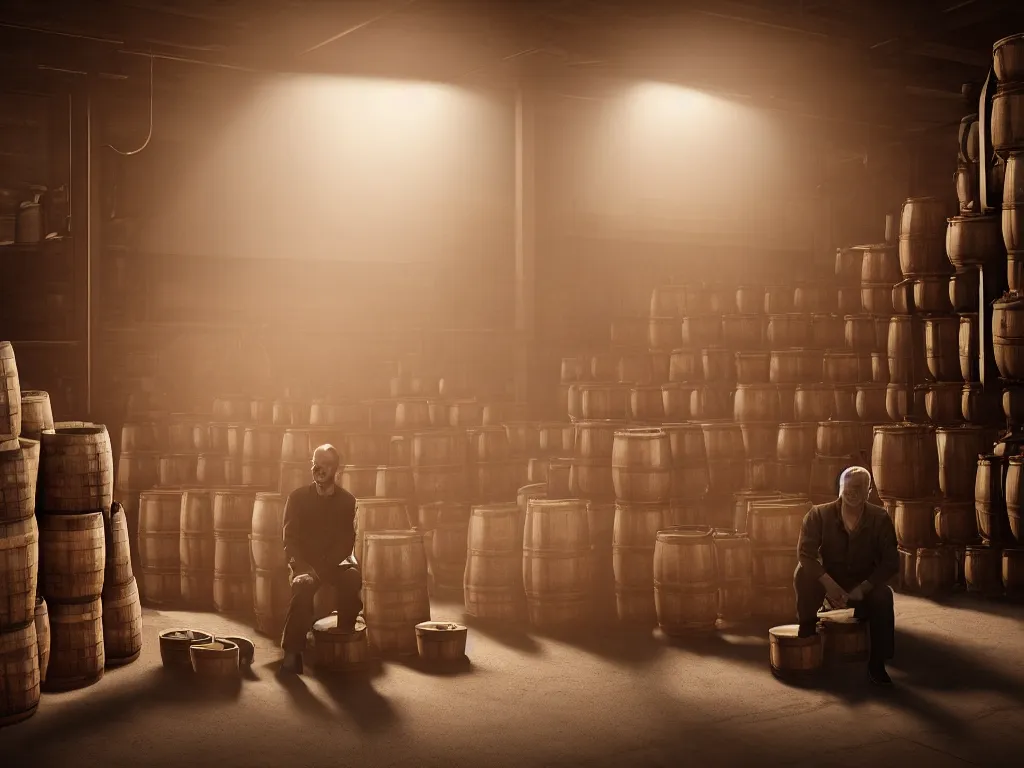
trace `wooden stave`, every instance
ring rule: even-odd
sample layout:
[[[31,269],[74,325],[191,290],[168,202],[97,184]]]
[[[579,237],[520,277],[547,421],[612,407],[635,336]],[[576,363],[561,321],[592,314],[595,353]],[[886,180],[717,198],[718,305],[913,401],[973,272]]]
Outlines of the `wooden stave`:
[[[48,604],[51,638],[51,649],[46,681],[42,689],[47,692],[65,691],[90,686],[103,677],[105,658],[101,596],[88,602],[72,604],[52,602]]]

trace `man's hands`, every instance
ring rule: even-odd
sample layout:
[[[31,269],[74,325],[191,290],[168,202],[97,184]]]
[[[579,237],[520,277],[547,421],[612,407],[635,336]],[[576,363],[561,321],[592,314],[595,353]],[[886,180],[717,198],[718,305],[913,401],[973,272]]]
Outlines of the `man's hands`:
[[[872,586],[869,582],[865,582],[852,589],[848,596],[848,601],[857,602],[863,601],[870,590]]]
[[[821,580],[826,590],[826,595],[830,604],[835,608],[846,608],[848,603],[852,598],[852,594],[845,591],[831,577],[826,574]]]
[[[315,580],[313,576],[309,574],[301,574],[293,578],[292,584],[293,586],[302,587],[311,587],[315,585]]]

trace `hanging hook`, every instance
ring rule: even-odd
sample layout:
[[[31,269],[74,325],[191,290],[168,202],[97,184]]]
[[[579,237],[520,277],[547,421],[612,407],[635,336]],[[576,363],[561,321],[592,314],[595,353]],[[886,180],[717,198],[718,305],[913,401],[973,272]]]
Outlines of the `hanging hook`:
[[[131,156],[139,153],[147,147],[151,140],[153,131],[153,118],[154,84],[153,74],[154,62],[154,57],[150,56],[150,78],[149,129],[145,142],[139,148],[129,151],[122,151],[109,144],[103,145],[121,156]]]

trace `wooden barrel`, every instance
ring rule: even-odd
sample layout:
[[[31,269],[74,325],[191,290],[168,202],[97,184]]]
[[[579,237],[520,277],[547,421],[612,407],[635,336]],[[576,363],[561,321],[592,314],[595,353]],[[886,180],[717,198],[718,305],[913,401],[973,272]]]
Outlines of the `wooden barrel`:
[[[472,506],[468,529],[467,546],[467,561],[464,579],[464,596],[466,613],[479,618],[511,620],[516,618],[523,600],[522,573],[522,530],[518,506],[514,503],[504,503]]]
[[[947,209],[945,203],[937,198],[919,197],[907,199],[903,204],[900,220],[899,255],[901,270],[904,276],[942,274],[952,270],[951,266],[945,254],[945,233]]]
[[[698,352],[689,348],[678,348],[672,350],[670,357],[669,378],[671,382],[688,383],[702,379],[702,362]]]
[[[198,453],[209,449],[210,444],[208,427],[209,417],[201,415],[177,413],[169,416],[167,423],[167,451],[174,453]]]
[[[571,497],[605,502],[613,500],[616,496],[613,479],[613,470],[609,460],[605,459],[594,460],[582,459],[577,458],[572,461],[569,480],[569,493]]]
[[[886,395],[887,385],[876,383],[863,383],[856,385],[855,404],[856,414],[861,421],[875,423],[888,421],[889,417],[886,407]]]
[[[37,651],[38,641],[36,625],[31,621],[18,627],[0,631],[0,667],[5,671],[0,686],[0,727],[15,724],[32,716],[36,711],[40,697],[42,675]]]
[[[1008,460],[1004,457],[990,455],[978,457],[975,487],[975,503],[978,531],[983,541],[999,544],[1008,543],[1014,539],[1011,532],[1005,495],[1005,478],[1009,471]]]
[[[964,545],[976,543],[979,539],[976,513],[974,501],[962,501],[940,500],[935,511],[934,526],[938,541],[944,544],[955,545]]]
[[[833,610],[819,614],[819,624],[823,638],[825,658],[832,662],[867,661],[869,647],[868,640],[867,623],[856,618],[845,610]]]
[[[870,315],[847,315],[844,319],[844,340],[846,348],[854,351],[869,352],[876,350],[876,343],[875,318]]]
[[[316,399],[311,402],[309,424],[313,426],[366,426],[369,418],[366,406],[354,401],[339,401]]]
[[[793,313],[795,306],[795,293],[791,285],[787,284],[785,285],[770,285],[765,287],[764,292],[764,312],[769,315],[778,314]]]
[[[767,330],[766,334],[769,345],[774,349],[783,349],[793,347],[804,347],[809,345],[811,340],[812,326],[811,316],[807,314],[793,313],[768,315]]]
[[[548,460],[547,485],[547,494],[549,498],[567,498],[571,496],[571,481],[572,467],[575,460],[571,458],[553,458]]]
[[[958,338],[957,345],[960,375],[965,382],[973,382],[979,379],[978,367],[979,363],[979,354],[978,350],[979,340],[976,314],[963,314],[959,316]]]
[[[748,532],[753,548],[781,548],[792,547],[795,551],[804,517],[811,507],[809,501],[797,499],[796,500],[756,502],[750,504],[748,515]]]
[[[122,451],[118,457],[117,471],[115,481],[115,489],[120,497],[152,488],[159,483],[159,454],[155,452],[144,452],[128,453]]]
[[[810,479],[808,494],[812,503],[817,504],[825,503],[835,500],[838,496],[839,489],[838,485],[840,476],[847,468],[857,465],[857,461],[854,456],[831,456],[817,455],[811,460]]]
[[[772,673],[779,678],[799,677],[815,673],[822,668],[824,656],[823,634],[819,631],[809,637],[799,637],[799,625],[793,624],[773,627],[769,631],[769,654]]]
[[[578,500],[552,500],[533,498],[527,502],[523,543],[523,580],[528,620],[536,626],[559,626],[582,622],[588,618],[592,606],[591,591],[592,582],[588,506],[587,502]]]
[[[538,425],[539,441],[539,449],[541,456],[550,455],[572,450],[575,438],[575,426],[569,422],[543,422]]]
[[[1001,376],[1006,379],[1015,380],[1024,379],[1024,354],[1021,354],[1021,349],[1024,345],[1024,300],[1018,294],[1009,294],[992,304],[992,336],[994,357]]]
[[[667,635],[677,635],[696,630],[712,630],[718,617],[718,577],[714,535],[711,528],[694,526],[680,526],[657,532],[653,560],[654,597],[659,626]]]
[[[193,453],[174,453],[172,454],[161,454],[158,458],[158,475],[159,485],[167,487],[198,484],[198,455]]]
[[[0,449],[0,524],[19,521],[34,515],[36,510],[37,482],[40,444],[36,441],[23,438],[18,440],[14,440],[5,448]]]
[[[809,462],[815,453],[818,428],[818,424],[814,422],[791,422],[779,424],[777,440],[777,457],[780,461],[791,462]]]
[[[627,422],[620,420],[604,420],[600,421],[580,421],[575,424],[575,452],[578,457],[595,460],[600,459],[606,459],[610,461],[616,433],[627,426]]]
[[[797,312],[822,313],[827,313],[835,310],[835,290],[833,285],[825,283],[799,282],[794,286],[794,308]]]
[[[41,439],[41,435],[44,430],[52,430],[54,425],[49,394],[45,391],[35,390],[21,390],[21,423],[20,436],[39,441]]]
[[[196,482],[202,486],[216,486],[226,484],[226,466],[225,462],[226,456],[222,454],[213,454],[203,453],[196,456]]]
[[[1007,511],[1009,531],[1012,537],[1018,542],[1024,542],[1024,528],[1022,504],[1024,500],[1024,457],[1018,456],[1009,457],[1005,476],[1004,489],[1004,497]]]
[[[670,383],[661,386],[662,400],[663,420],[673,422],[686,421],[690,416],[690,406],[695,386],[686,384]]]
[[[718,593],[718,618],[724,621],[740,621],[750,617],[753,598],[751,574],[752,568],[751,543],[745,533],[732,533],[721,531],[715,531],[713,542],[714,543]]]
[[[124,584],[133,579],[132,558],[128,520],[124,509],[120,503],[114,502],[110,510],[103,515],[103,519],[105,542],[105,570],[103,582],[104,586]]]
[[[287,564],[283,547],[282,530],[285,499],[280,494],[259,492],[255,494],[252,509],[250,547],[252,561],[255,567],[267,571],[276,571],[285,569]]]
[[[671,520],[670,508],[664,504],[647,504],[618,501],[615,507],[612,541],[612,558],[616,598],[617,613],[620,620],[653,624],[657,617],[654,599],[654,554],[658,531],[669,527]]]
[[[724,384],[696,387],[691,391],[690,412],[691,416],[694,420],[727,419],[731,417],[733,408],[732,404],[733,390],[730,384]]]
[[[185,604],[199,608],[211,607],[213,603],[213,586],[215,543],[213,524],[213,496],[209,490],[190,489],[183,492],[180,513],[179,559],[180,565],[181,596]]]
[[[50,600],[71,602],[87,600],[100,596],[103,588],[106,557],[103,512],[68,514],[47,513],[39,516],[39,588],[41,593]]]
[[[128,663],[138,658],[143,646],[142,629],[143,622],[139,591],[135,579],[133,578],[126,583],[118,585],[105,585],[102,597],[102,612],[103,642],[105,654],[105,666],[109,667]]]
[[[39,501],[41,511],[67,513],[84,512],[109,508],[112,501],[114,471],[109,437],[105,425],[59,429],[43,434],[41,443],[39,481]]]
[[[952,591],[957,581],[958,562],[953,550],[948,547],[917,548],[915,574],[918,593],[926,597],[938,597]]]
[[[898,545],[907,549],[914,549],[931,547],[937,544],[934,520],[935,516],[936,504],[934,500],[911,500],[897,499],[894,503],[893,519]]]
[[[0,583],[4,584],[0,595],[0,633],[31,621],[35,613],[39,560],[39,532],[35,516],[18,521],[0,522]]]
[[[631,418],[641,422],[659,422],[665,419],[665,413],[662,385],[649,385],[631,387],[629,403]]]
[[[293,490],[309,486],[312,482],[310,460],[299,462],[280,462],[279,479],[276,489],[286,498]],[[376,473],[373,480],[376,485]]]
[[[627,429],[615,431],[611,459],[613,484],[616,497],[625,501],[646,502],[667,502],[670,494],[672,477],[672,458],[670,441],[667,433],[660,429]]]
[[[771,351],[770,370],[770,382],[777,384],[797,384],[821,381],[823,377],[823,358],[819,350],[795,348],[793,349],[776,349]]]
[[[1002,551],[1002,578],[1004,590],[1008,597],[1019,599],[1024,593],[1024,548],[1009,548]]]
[[[495,426],[483,426],[479,427],[473,427],[466,430],[469,448],[469,454],[475,462],[484,462],[503,461],[508,459],[510,455],[510,447],[506,431],[503,427]]]
[[[1002,552],[1001,548],[986,545],[973,545],[965,547],[964,566],[964,574],[968,591],[979,593],[986,596],[996,596],[1002,592]]]
[[[513,461],[477,463],[470,465],[468,469],[469,496],[477,503],[501,502],[514,498],[517,490],[525,480],[525,465],[519,461]]]
[[[698,349],[715,345],[722,343],[722,329],[721,316],[709,314],[705,315],[689,314],[682,319],[682,337],[683,346]]]
[[[0,434],[16,436],[21,435],[22,423],[22,412],[21,408],[22,394],[15,356],[12,344],[8,341],[0,341]]]
[[[257,629],[264,634],[272,635],[279,634],[283,626],[290,600],[290,587],[288,570],[268,570],[253,568],[253,610]]]
[[[335,479],[336,483],[357,498],[373,497],[376,493],[378,466],[367,466],[345,465],[338,470]],[[306,471],[309,472],[309,468],[306,464]]]
[[[932,497],[938,489],[938,457],[935,438],[935,428],[925,425],[898,424],[874,426],[871,456],[871,469],[876,489],[881,498],[914,499]]]
[[[966,500],[974,497],[978,455],[985,452],[986,444],[986,430],[981,427],[964,425],[955,427],[936,427],[936,438],[939,474],[939,488],[944,498],[955,500]],[[1021,474],[1018,467],[1014,477],[1020,478]],[[1007,478],[1007,489],[1009,492],[1009,472]]]
[[[338,618],[335,614],[323,618],[314,623],[312,630],[314,663],[317,669],[335,673],[356,671],[364,669],[370,657],[367,629],[364,621],[359,617],[354,628],[338,628]]]
[[[433,529],[429,549],[428,566],[434,587],[443,590],[462,590],[467,558],[467,539],[471,507],[466,504],[440,501],[437,505],[436,525]]]
[[[735,378],[738,384],[763,384],[770,381],[770,373],[771,353],[766,351],[735,352],[735,365],[736,369]]]
[[[805,383],[797,386],[794,393],[794,415],[796,421],[805,422],[821,422],[832,418],[835,402],[833,386],[824,384]]]
[[[743,438],[745,457],[748,461],[753,460],[774,460],[776,456],[776,451],[778,439],[778,424],[774,422],[745,422],[740,425]]]
[[[414,432],[412,438],[412,449],[410,458],[412,466],[417,467],[442,466],[465,463],[468,445],[466,433],[458,430],[438,430],[427,432]]]
[[[62,691],[85,687],[96,682],[102,677],[105,664],[105,655],[101,597],[97,597],[87,602],[73,603],[48,603],[50,630],[50,655],[46,679],[42,689],[48,692]]]
[[[50,637],[49,618],[47,605],[43,597],[37,594],[34,618],[34,623],[36,631],[40,677],[41,681],[45,681],[49,661],[50,645]]]
[[[365,559],[363,566],[364,612],[370,644],[380,651],[410,655],[416,653],[415,624],[430,620],[430,610],[427,582],[427,567],[422,533],[410,530],[367,532],[365,539]]]
[[[376,477],[375,492],[377,496],[387,498],[413,498],[415,494],[415,486],[412,468],[407,466],[380,466]]]
[[[360,466],[368,466],[386,463],[389,457],[390,433],[360,432],[351,432],[344,435],[343,446],[337,446],[343,455],[343,460],[351,465]]]
[[[818,422],[816,437],[816,451],[818,455],[838,457],[857,454],[859,450],[859,433],[860,423],[853,421],[836,421],[830,420]]]
[[[674,286],[656,286],[652,291],[650,303],[650,316],[664,316],[679,319],[685,315],[686,305],[686,286]]]
[[[951,317],[929,317],[924,319],[925,345],[925,354],[928,370],[935,381],[947,381],[952,382],[961,380],[959,341],[960,335],[960,318],[953,316]]]
[[[217,611],[231,613],[247,613],[252,610],[253,602],[251,567],[252,557],[251,533],[256,494],[245,492],[223,490],[215,491],[213,496],[214,556],[213,603]]]
[[[661,428],[668,435],[672,460],[672,480],[670,494],[672,498],[694,498],[702,496],[707,491],[708,481],[708,471],[703,430],[700,424],[685,423],[683,424],[663,424]]]
[[[747,521],[750,503],[757,502],[783,499],[781,493],[776,491],[764,491],[744,490],[734,494],[734,506],[729,525],[733,531],[746,535],[747,529]],[[674,524],[679,525],[687,525],[696,523],[682,522],[677,520]]]
[[[448,411],[448,426],[458,429],[464,429],[468,427],[481,426],[483,422],[483,404],[474,400],[461,399],[450,401]]]
[[[208,427],[210,437],[209,446],[203,453],[214,455],[229,456],[241,458],[244,448],[245,425],[240,423],[224,422],[211,422]]]
[[[739,422],[778,422],[779,414],[779,400],[777,387],[769,384],[738,384],[733,402],[733,418]]]
[[[376,531],[407,530],[412,529],[406,499],[365,497],[356,498],[355,533],[354,553],[358,563],[363,563],[365,555],[365,539],[368,534]]]
[[[743,314],[762,314],[765,310],[765,288],[762,286],[750,285],[742,285],[737,287],[736,292],[736,305],[739,312]]]
[[[898,257],[897,248],[884,242],[880,244],[856,247],[862,253],[861,268],[861,283],[868,284],[887,284],[891,286],[902,279]]]
[[[530,457],[538,454],[540,450],[540,434],[537,422],[523,421],[510,421],[502,425],[506,432],[511,456],[520,457]]]
[[[722,316],[722,344],[730,349],[758,349],[762,344],[764,333],[764,320],[762,315],[751,313],[747,314],[726,314]]]
[[[718,497],[730,495],[742,487],[745,477],[745,449],[742,429],[738,424],[718,422],[706,422],[701,425],[704,435],[708,472],[708,486],[710,494]]]
[[[580,396],[580,411],[583,418],[589,420],[612,419],[622,419],[627,417],[629,407],[629,388],[623,385],[612,383],[591,382],[578,385],[578,389]]]
[[[868,354],[856,351],[826,351],[823,356],[823,381],[835,384],[854,384],[867,378],[870,374],[870,358]]]
[[[234,421],[248,421],[251,416],[251,401],[247,395],[221,395],[214,399],[212,407],[212,415],[214,420],[229,422]]]
[[[590,502],[587,506],[588,528],[590,543],[591,569],[591,583],[590,587],[595,618],[613,617],[615,613],[614,594],[614,577],[612,549],[616,504]]]
[[[464,499],[468,492],[468,484],[467,467],[463,463],[444,466],[440,465],[413,467],[411,471],[413,483],[413,488],[410,496],[414,496],[419,503],[428,503],[436,501],[446,501]],[[385,481],[385,488],[389,487]]]

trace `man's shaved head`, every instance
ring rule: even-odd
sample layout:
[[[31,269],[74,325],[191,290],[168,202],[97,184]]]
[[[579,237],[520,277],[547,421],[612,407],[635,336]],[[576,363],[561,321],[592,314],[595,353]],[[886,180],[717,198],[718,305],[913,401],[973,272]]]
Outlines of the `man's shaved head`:
[[[332,464],[337,468],[341,463],[341,456],[339,451],[331,444],[322,444],[315,449],[313,453],[312,460],[313,464],[323,464],[325,465]]]

